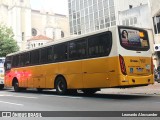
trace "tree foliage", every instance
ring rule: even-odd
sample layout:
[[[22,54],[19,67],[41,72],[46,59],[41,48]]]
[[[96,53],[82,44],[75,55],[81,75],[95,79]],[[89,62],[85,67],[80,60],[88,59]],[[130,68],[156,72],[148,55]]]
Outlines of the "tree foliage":
[[[5,57],[7,54],[15,52],[19,50],[19,46],[18,46],[16,41],[14,39],[14,35],[12,29],[7,27],[8,26],[6,26],[2,24],[0,24],[0,57]]]

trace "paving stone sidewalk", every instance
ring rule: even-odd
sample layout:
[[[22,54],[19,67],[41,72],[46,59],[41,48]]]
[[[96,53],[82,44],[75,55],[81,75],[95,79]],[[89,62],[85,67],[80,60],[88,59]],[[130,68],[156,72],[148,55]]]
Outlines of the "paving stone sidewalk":
[[[99,93],[110,94],[151,94],[160,95],[160,83],[155,82],[155,84],[147,86],[141,87],[126,88],[125,89],[115,88],[102,89]]]

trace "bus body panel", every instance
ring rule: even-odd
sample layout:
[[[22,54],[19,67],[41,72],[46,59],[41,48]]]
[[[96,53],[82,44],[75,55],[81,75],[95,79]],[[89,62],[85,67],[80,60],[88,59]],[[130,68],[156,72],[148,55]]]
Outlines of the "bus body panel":
[[[84,60],[82,61],[82,66],[83,70],[79,70],[79,64],[81,64],[81,62],[80,61],[70,62],[63,63],[58,65],[58,63],[56,64],[39,66],[20,69],[16,68],[11,77],[10,81],[12,81],[15,76],[19,81],[20,85],[20,87],[39,88],[54,88],[54,79],[58,74],[62,74],[66,78],[67,84],[69,89],[92,88],[105,88],[110,87],[127,86],[143,84],[153,84],[153,76],[150,74],[142,73],[143,71],[142,71],[138,74],[139,73],[124,75],[122,74],[119,66],[119,58],[117,57],[111,57],[107,58],[101,58],[97,60],[95,59],[88,60]],[[127,72],[127,73],[131,72],[129,71],[130,66],[125,62],[128,67]],[[70,71],[70,69],[74,69],[74,73],[72,70],[72,73],[66,71]],[[132,59],[132,57],[127,57],[124,59]],[[12,82],[10,82],[9,86],[12,86]],[[132,65],[131,67],[135,65],[130,64]],[[21,77],[18,76],[21,74]],[[138,67],[140,66],[136,66],[134,67]],[[65,72],[63,71],[65,68]],[[133,83],[133,79],[134,77],[134,81]],[[146,73],[145,68],[144,70]]]
[[[102,58],[98,59],[94,59],[88,60],[84,60],[82,65],[83,69],[83,76],[84,88],[88,88],[89,85],[91,88],[95,88],[99,86],[104,87],[106,87],[109,83],[107,79],[108,77],[108,72],[109,66],[107,66],[108,64],[108,62],[106,58]]]
[[[69,61],[71,62],[59,63],[59,69],[57,73],[57,74],[64,75],[65,78],[66,76],[67,84],[68,88],[74,88],[72,89],[77,88],[83,88],[83,81],[82,66],[82,61]]]
[[[130,57],[124,56],[125,63],[127,71],[127,75],[132,76],[141,76],[139,75],[145,76],[153,74],[151,72],[151,67],[152,69],[151,64],[151,57]]]
[[[78,60],[70,60],[62,62],[58,62],[32,66],[27,65],[29,66],[18,68],[14,68],[9,71],[11,72],[6,72],[5,81],[6,86],[11,87],[12,85],[13,78],[17,78],[19,82],[20,87],[29,88],[48,88],[50,89],[55,88],[55,83],[56,77],[60,75],[64,77],[66,81],[68,90],[69,89],[73,89],[94,88],[101,88],[124,87],[128,87],[146,85],[153,84],[154,82],[152,71],[151,62],[151,54],[150,50],[146,51],[138,51],[128,50],[124,48],[120,45],[119,34],[118,27],[112,27],[105,31],[111,31],[112,33],[112,48],[109,55],[107,56],[91,58],[87,58]],[[124,60],[126,70],[126,74],[123,74],[121,71],[120,59],[119,56],[122,56]]]

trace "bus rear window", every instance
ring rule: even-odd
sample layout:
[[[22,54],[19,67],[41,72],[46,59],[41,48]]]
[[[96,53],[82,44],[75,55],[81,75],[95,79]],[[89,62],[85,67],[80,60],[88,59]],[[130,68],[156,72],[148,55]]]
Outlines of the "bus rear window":
[[[125,27],[127,28],[119,28],[120,42],[121,46],[126,49],[129,50],[144,51],[150,50],[149,49],[149,41],[147,31],[140,29],[129,28]]]

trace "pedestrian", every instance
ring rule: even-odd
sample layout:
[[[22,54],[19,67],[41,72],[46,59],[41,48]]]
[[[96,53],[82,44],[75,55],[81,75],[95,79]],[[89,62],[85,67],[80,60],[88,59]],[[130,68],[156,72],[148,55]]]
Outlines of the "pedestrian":
[[[155,82],[157,80],[158,76],[158,72],[154,64],[154,76]]]
[[[158,75],[157,79],[160,79],[160,64],[157,68],[157,71]]]

